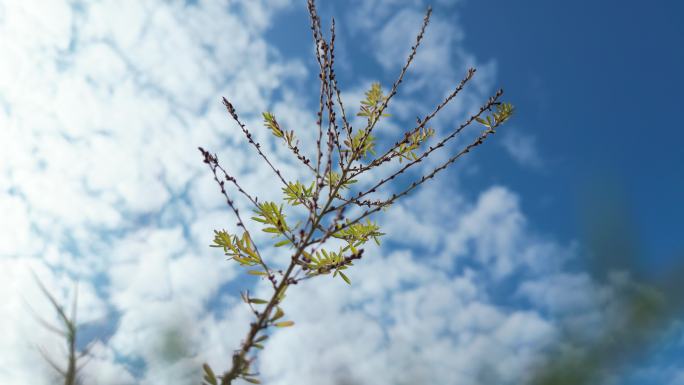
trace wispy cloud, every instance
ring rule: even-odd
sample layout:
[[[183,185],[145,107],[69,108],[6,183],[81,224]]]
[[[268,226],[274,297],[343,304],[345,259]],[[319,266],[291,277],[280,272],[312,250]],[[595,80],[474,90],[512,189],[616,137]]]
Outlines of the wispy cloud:
[[[522,166],[534,169],[543,169],[543,161],[539,153],[535,137],[522,131],[519,129],[510,129],[512,130],[507,130],[502,134],[500,143],[512,159]]]

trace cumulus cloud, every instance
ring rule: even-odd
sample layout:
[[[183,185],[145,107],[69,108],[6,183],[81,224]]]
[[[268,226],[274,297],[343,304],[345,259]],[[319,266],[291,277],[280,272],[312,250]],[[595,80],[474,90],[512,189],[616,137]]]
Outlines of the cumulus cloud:
[[[0,159],[0,204],[3,214],[0,253],[2,263],[3,303],[11,317],[3,320],[3,330],[23,330],[23,325],[39,326],[19,303],[27,301],[42,315],[54,313],[38,292],[28,270],[37,270],[47,286],[62,294],[58,299],[68,301],[72,281],[80,281],[79,320],[101,331],[93,348],[93,360],[86,373],[94,383],[156,383],[165,366],[154,364],[169,335],[184,343],[194,343],[203,333],[201,326],[194,335],[184,336],[175,331],[197,323],[211,329],[235,315],[215,317],[208,305],[235,276],[231,267],[206,249],[212,235],[204,218],[211,218],[215,227],[233,227],[200,159],[196,146],[215,145],[214,152],[231,154],[231,168],[239,175],[251,175],[250,189],[272,176],[250,161],[220,103],[221,94],[235,99],[249,122],[256,127],[257,113],[273,102],[272,91],[306,71],[297,60],[285,60],[262,37],[275,13],[289,5],[289,1],[236,1],[227,6],[214,2],[154,2],[120,1],[35,3],[15,2],[1,4],[0,47],[6,54],[1,66],[0,141],[5,144]],[[2,368],[2,384],[37,383],[50,377],[29,369],[41,360],[33,344],[49,345],[48,351],[60,360],[59,339],[55,336],[17,332],[17,338],[3,341]],[[173,358],[174,368],[166,376],[181,382],[196,375],[197,363]],[[99,319],[91,320],[85,308],[99,307]],[[222,336],[224,341],[236,344],[239,337]]]
[[[228,96],[250,128],[261,126],[260,111],[273,110],[283,124],[293,127],[313,126],[313,115],[306,112],[307,102],[279,90],[304,78],[310,69],[298,58],[288,58],[265,41],[264,34],[281,10],[293,5],[287,0],[201,1],[7,2],[0,4],[0,49],[8,59],[0,62],[0,165],[0,274],[1,330],[15,330],[0,342],[0,382],[4,384],[49,383],[50,369],[40,358],[37,347],[59,359],[61,340],[41,326],[31,311],[54,322],[54,311],[31,277],[32,270],[63,304],[71,303],[74,280],[79,282],[78,319],[87,331],[78,346],[91,345],[91,359],[83,372],[89,384],[168,384],[196,382],[202,361],[221,369],[249,326],[250,313],[233,294],[254,282],[242,279],[236,268],[207,247],[214,229],[236,227],[195,147],[208,146],[249,191],[258,192],[261,199],[278,199],[272,172],[260,163],[226,114],[218,98]],[[306,282],[290,291],[286,311],[297,327],[273,334],[258,366],[267,383],[474,383],[516,383],[558,334],[553,316],[580,313],[594,314],[595,305],[548,288],[558,285],[580,293],[597,285],[585,276],[562,271],[563,264],[575,251],[534,232],[521,210],[518,195],[502,186],[490,187],[471,202],[458,188],[441,179],[392,208],[382,222],[389,248],[372,248],[350,275],[355,284],[350,288],[340,281]],[[463,31],[436,15],[405,97],[397,98],[397,104],[425,111],[422,99],[414,98],[433,85],[456,84],[465,69],[478,61],[461,46]],[[363,31],[379,30],[368,43],[384,55],[374,57],[385,70],[398,70],[422,18],[422,2],[363,1],[355,9],[372,17],[351,16]],[[473,88],[446,117],[461,116],[490,92],[495,63],[485,63]],[[303,176],[291,154],[273,144],[265,129],[252,131],[290,180]],[[507,306],[494,292],[515,277],[515,296],[529,301],[529,308]],[[350,84],[350,99],[356,98],[367,83]],[[268,289],[261,281],[255,291]]]
[[[287,307],[289,315],[302,323],[290,332],[277,334],[270,342],[270,348],[263,355],[262,372],[270,384],[333,382],[341,384],[414,383],[477,384],[486,375],[493,376],[502,383],[515,383],[535,360],[535,353],[551,341],[555,333],[553,325],[534,312],[509,311],[496,305],[487,295],[477,274],[469,270],[454,277],[422,262],[421,257],[405,252],[396,252],[384,257],[377,254],[357,267],[353,274],[354,284],[351,289],[337,282],[319,283],[316,290],[293,291]]]

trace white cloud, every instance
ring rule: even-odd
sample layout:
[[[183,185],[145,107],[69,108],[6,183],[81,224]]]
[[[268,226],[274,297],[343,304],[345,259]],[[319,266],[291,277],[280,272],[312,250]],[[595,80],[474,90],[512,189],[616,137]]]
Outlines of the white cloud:
[[[514,127],[505,130],[499,142],[510,156],[515,161],[522,166],[535,169],[539,169],[543,167],[542,159],[537,148],[536,139],[534,136],[522,132]]]
[[[0,377],[3,383],[10,384],[33,383],[47,379],[51,369],[40,358],[40,351],[55,359],[63,354],[62,338],[42,326],[42,321],[59,329],[63,329],[55,311],[45,295],[41,292],[33,274],[41,281],[55,299],[66,306],[67,315],[72,313],[74,282],[67,277],[55,274],[40,260],[33,258],[13,259],[4,257],[0,262],[0,270],[2,274],[2,285],[0,285],[0,313],[4,315],[0,320],[0,329],[9,331],[0,342]],[[78,304],[76,316],[81,323],[98,323],[107,315],[107,305],[96,293],[94,286],[89,282],[80,281],[78,285]]]
[[[386,131],[384,125],[377,132],[389,131],[391,140],[395,140],[401,134],[394,134],[395,126],[401,127],[402,131],[414,126],[416,117],[424,117],[457,88],[470,67],[478,71],[465,88],[436,116],[431,125],[437,132],[437,140],[449,134],[461,124],[466,114],[473,113],[494,93],[496,61],[482,62],[464,47],[465,34],[458,22],[459,12],[443,13],[438,6],[433,12],[422,42],[389,110],[398,121]],[[404,65],[421,26],[428,3],[421,1],[401,2],[401,8],[395,0],[361,1],[349,10],[350,29],[359,36],[363,49],[382,67],[382,72],[377,74],[385,89],[389,89]],[[478,127],[470,127],[452,141],[444,151],[438,151],[416,168],[424,172],[433,169],[448,159],[449,155],[459,151],[453,147],[461,147],[480,131]]]
[[[49,344],[49,352],[58,352],[61,340],[32,323],[39,332],[31,334],[21,332],[32,315],[19,305],[23,296],[31,303],[42,301],[27,268],[38,269],[47,286],[66,294],[71,279],[81,280],[81,307],[100,306],[99,317],[106,316],[115,334],[102,336],[107,343],[97,345],[87,376],[101,384],[141,382],[131,377],[142,368],[128,367],[114,360],[142,358],[146,361],[145,381],[154,383],[165,367],[154,364],[164,340],[164,328],[174,328],[173,322],[205,323],[204,330],[218,327],[227,320],[241,323],[232,315],[214,321],[207,307],[220,288],[235,277],[231,266],[206,247],[211,239],[211,231],[192,231],[205,216],[214,219],[213,226],[220,227],[228,214],[196,150],[199,144],[232,156],[226,166],[240,175],[260,175],[261,183],[273,176],[247,157],[247,153],[235,139],[242,135],[228,119],[219,96],[233,97],[254,128],[260,123],[257,114],[269,102],[273,90],[304,72],[299,62],[283,60],[263,39],[262,34],[277,11],[288,5],[289,1],[235,1],[228,6],[208,1],[186,6],[181,2],[104,1],[83,3],[53,2],[47,5],[21,1],[1,4],[0,45],[6,59],[0,63],[0,127],[0,140],[6,145],[0,155],[0,207],[2,211],[0,253],[2,257],[3,305],[12,317],[3,319],[3,330],[17,330],[16,338],[4,340],[1,348],[3,360],[0,381],[4,384],[37,383],[48,378],[31,369],[36,362],[43,364],[32,344]],[[194,377],[199,363],[180,360],[166,375],[180,382]],[[52,317],[53,310],[42,304],[35,311]],[[89,323],[89,312],[81,310],[79,319]],[[223,339],[235,345],[240,338],[223,335]],[[88,284],[90,280],[99,282],[97,292]],[[199,336],[193,334],[186,338],[194,344]],[[255,135],[268,145],[263,132]],[[253,179],[245,187],[258,187]]]
[[[351,273],[354,283],[351,288],[340,282],[310,282],[305,285],[317,285],[315,290],[292,290],[285,310],[298,324],[291,330],[279,332],[270,340],[269,347],[263,354],[261,368],[265,380],[272,384],[301,383],[352,383],[359,384],[382,383],[416,383],[479,384],[483,370],[488,370],[504,383],[515,383],[535,361],[536,354],[551,342],[555,332],[553,326],[537,314],[499,307],[483,294],[482,282],[471,272],[453,277],[425,264],[421,258],[404,253],[393,253],[386,257],[379,255],[370,256]]]
[[[261,200],[277,198],[273,175],[245,144],[238,128],[227,117],[218,97],[229,96],[257,139],[291,179],[302,176],[296,160],[286,150],[274,148],[266,131],[261,129],[260,111],[272,109],[282,123],[294,128],[312,126],[312,115],[305,112],[306,103],[286,92],[276,97],[274,91],[307,74],[299,60],[285,58],[263,39],[264,32],[289,0],[218,2],[103,1],[83,3],[6,2],[0,5],[0,49],[6,58],[0,64],[0,143],[6,144],[0,154],[0,276],[1,330],[14,330],[0,344],[0,382],[4,384],[47,383],[49,371],[35,350],[36,343],[58,358],[61,340],[36,324],[24,301],[46,318],[55,315],[29,274],[31,268],[64,304],[69,301],[73,279],[80,282],[79,320],[103,331],[83,374],[90,384],[186,383],[197,380],[200,364],[205,361],[221,371],[249,325],[250,313],[235,297],[218,294],[229,285],[231,294],[243,285],[236,268],[208,246],[213,228],[235,229],[235,224],[195,147],[209,146],[250,192],[259,192]],[[384,252],[374,247],[350,274],[354,284],[350,289],[341,280],[308,282],[292,289],[285,308],[297,327],[275,333],[258,364],[268,383],[406,383],[480,383],[484,375],[514,384],[557,333],[557,326],[543,314],[554,305],[594,313],[579,300],[544,289],[556,283],[540,277],[549,272],[577,292],[594,285],[583,276],[560,272],[560,266],[574,251],[534,233],[527,224],[515,194],[503,187],[491,187],[472,202],[443,181],[426,187],[389,211],[383,223],[389,243],[402,249]],[[461,47],[462,31],[437,15],[416,64],[409,96],[397,99],[398,104],[426,111],[413,97],[438,79],[438,95],[457,83],[465,67],[478,61]],[[398,70],[422,18],[418,1],[397,12],[406,2],[363,2],[359,9],[379,15],[357,19],[366,30],[376,28],[381,32],[370,43],[392,55],[376,57],[384,68]],[[525,310],[502,306],[490,288],[517,273],[529,275],[517,294],[534,304]],[[447,118],[462,114],[490,90],[495,64],[486,64],[479,80]],[[303,148],[313,143],[302,134]],[[383,20],[377,24],[363,24],[363,20]],[[456,57],[455,67],[444,65]],[[250,208],[239,202],[241,213]],[[360,89],[363,80],[349,89]]]
[[[497,279],[503,279],[522,269],[538,274],[559,269],[575,253],[573,245],[562,246],[535,234],[529,227],[527,220],[521,210],[518,196],[502,186],[494,186],[481,193],[475,202],[470,203],[455,189],[439,178],[434,183],[426,185],[419,191],[393,207],[382,222],[388,233],[394,235],[393,239],[403,247],[428,251],[433,255],[432,262],[446,269],[451,269],[463,263],[475,263]]]

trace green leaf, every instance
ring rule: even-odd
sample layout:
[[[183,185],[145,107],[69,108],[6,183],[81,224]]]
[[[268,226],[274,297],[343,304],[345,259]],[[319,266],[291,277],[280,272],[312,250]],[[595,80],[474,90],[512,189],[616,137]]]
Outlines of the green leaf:
[[[285,195],[284,200],[290,204],[294,206],[301,204],[306,201],[313,197],[314,187],[314,182],[308,187],[307,187],[298,181],[294,183],[288,182],[287,186],[282,188],[283,194]]]
[[[285,315],[284,311],[279,307],[277,307],[276,313],[271,319],[271,321],[275,321],[279,319]]]
[[[258,343],[264,341],[270,337],[267,335],[263,335],[259,337],[254,340],[255,343]]]
[[[360,110],[357,114],[357,116],[367,117],[369,124],[374,124],[380,116],[380,109],[382,104],[387,100],[387,96],[383,95],[382,89],[380,83],[375,83],[371,84],[371,88],[365,93],[366,99],[361,102]],[[389,116],[389,114],[382,113],[382,116]]]
[[[485,118],[476,117],[475,120],[479,123],[488,128],[493,130],[495,128],[499,126],[512,116],[514,112],[514,107],[509,103],[503,103],[496,105],[495,110],[490,113],[492,114],[484,117]]]
[[[279,327],[289,327],[294,325],[294,321],[281,321],[283,322],[278,322],[274,324],[274,326]]]
[[[254,298],[250,298],[249,301],[250,303],[257,304],[266,304],[269,302],[267,301],[262,299]]]
[[[248,274],[258,276],[266,276],[267,274],[266,272],[259,270],[251,270],[247,271]]]
[[[244,380],[253,384],[261,384],[261,383],[258,379],[250,377],[242,377]]]
[[[345,282],[349,285],[351,285],[351,281],[350,280],[345,274],[340,271],[338,272],[339,274]]]
[[[286,239],[278,242],[273,246],[277,247],[281,247],[286,245],[292,242],[289,241],[291,240]]]
[[[262,115],[264,119],[264,125],[271,130],[273,134],[277,137],[281,138],[285,135],[284,134],[273,114],[269,112],[263,112]]]
[[[208,364],[204,363],[203,368],[205,373],[204,380],[208,383],[212,385],[217,385],[217,380],[215,375],[213,371]]]
[[[344,141],[345,146],[349,149],[344,151],[350,151],[356,157],[367,157],[368,152],[374,154],[375,138],[374,136],[369,134],[367,129],[360,129],[351,139],[351,141],[348,139]]]
[[[256,343],[253,343],[252,346],[258,349],[259,349],[263,350],[264,348],[264,346],[260,344]]]
[[[255,212],[257,216],[251,218],[254,220],[271,226],[262,230],[271,233],[280,233],[289,232],[290,229],[286,222],[286,217],[282,210],[282,205],[278,206],[273,202],[264,202],[258,204]]]

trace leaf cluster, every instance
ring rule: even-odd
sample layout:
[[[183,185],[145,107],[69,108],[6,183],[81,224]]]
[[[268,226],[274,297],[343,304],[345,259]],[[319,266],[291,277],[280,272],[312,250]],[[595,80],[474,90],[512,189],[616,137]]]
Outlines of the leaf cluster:
[[[512,116],[514,111],[514,107],[509,103],[499,103],[495,105],[495,110],[491,112],[491,114],[487,115],[483,118],[479,117],[475,119],[477,122],[490,129],[493,129],[502,124]]]
[[[258,254],[256,249],[247,232],[243,232],[242,237],[230,234],[224,230],[219,231],[215,230],[214,243],[209,246],[223,248],[225,254],[240,264],[240,265],[249,267],[261,264],[262,260]]]
[[[400,164],[403,160],[417,160],[417,156],[415,152],[418,148],[430,138],[434,136],[435,130],[431,128],[422,128],[412,133],[408,137],[408,141],[404,141],[400,143],[394,153],[395,155],[399,157]]]
[[[383,94],[382,88],[380,82],[373,82],[369,90],[365,92],[366,99],[361,102],[360,110],[356,116],[367,117],[370,125],[381,117],[388,117],[391,115],[382,113],[382,105],[388,101],[389,97]]]
[[[275,117],[272,113],[268,112],[263,112],[262,115],[264,119],[264,125],[271,130],[271,131],[275,137],[284,139],[286,144],[291,147],[298,145],[295,139],[295,134],[293,130],[287,131],[282,130]]]
[[[325,182],[324,180],[324,185],[333,188],[338,185],[340,190],[347,190],[354,184],[358,182],[356,179],[347,179],[343,180],[340,174],[334,171],[331,171],[326,174]]]
[[[354,155],[358,154],[357,156],[361,158],[367,158],[369,153],[376,156],[375,147],[376,138],[371,134],[369,128],[365,128],[358,131],[350,138],[343,140],[346,147],[343,151]]]
[[[304,259],[307,263],[306,267],[307,275],[311,277],[319,275],[330,274],[328,273],[333,272],[333,277],[339,275],[347,284],[351,285],[351,280],[340,270],[344,270],[353,265],[352,261],[357,258],[355,253],[348,256],[343,256],[345,250],[341,249],[337,252],[323,249],[311,254],[304,251]]]
[[[343,251],[350,250],[354,253],[357,253],[358,248],[367,242],[371,239],[378,245],[380,246],[379,237],[386,234],[379,231],[380,227],[369,219],[367,219],[365,223],[361,222],[355,223],[350,223],[349,219],[347,222],[348,226],[332,234],[332,237],[344,240],[348,243],[343,249]]]
[[[258,203],[255,211],[256,215],[250,219],[266,225],[262,230],[264,232],[285,236],[291,230],[286,221],[286,217],[283,211],[283,205],[278,205],[273,202],[266,202],[262,203]]]
[[[300,204],[305,204],[311,200],[314,196],[314,190],[315,182],[312,181],[308,187],[297,180],[296,182],[288,182],[287,186],[283,187],[282,191],[284,195],[284,199],[289,205],[296,206]]]

